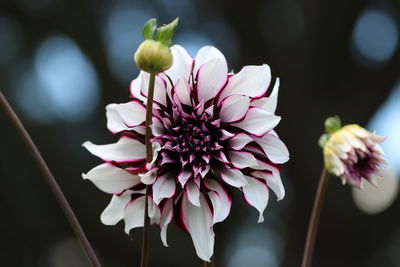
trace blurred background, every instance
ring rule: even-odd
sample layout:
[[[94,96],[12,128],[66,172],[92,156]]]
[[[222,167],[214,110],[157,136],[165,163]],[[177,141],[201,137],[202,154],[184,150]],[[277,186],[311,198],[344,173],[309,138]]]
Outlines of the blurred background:
[[[133,62],[133,53],[142,39],[141,29],[145,21],[154,16],[163,24],[178,16],[182,19],[174,42],[185,46],[193,57],[202,45],[214,45],[224,53],[232,70],[239,71],[242,65],[268,63],[274,76],[282,79],[277,114],[284,118],[276,129],[291,151],[291,160],[282,167],[282,179],[287,191],[286,198],[278,203],[272,193],[263,224],[256,224],[258,216],[255,209],[242,203],[240,194],[236,194],[231,214],[225,222],[216,225],[216,266],[238,267],[247,266],[289,267],[300,266],[307,226],[322,164],[321,151],[317,144],[326,117],[336,114],[340,115],[344,123],[358,123],[389,138],[383,145],[389,164],[377,189],[366,185],[364,192],[341,186],[339,178],[331,178],[320,225],[313,266],[335,267],[350,266],[369,266],[400,267],[400,202],[398,196],[398,183],[400,167],[400,76],[399,21],[400,3],[396,1],[251,0],[247,1],[223,0],[155,0],[151,1],[125,0],[108,1],[102,0],[0,0],[0,87],[19,115],[47,161],[92,243],[105,265],[114,267],[139,266],[141,230],[134,230],[129,237],[123,232],[123,222],[112,228],[101,224],[99,217],[110,197],[80,178],[82,174],[101,162],[80,146],[86,139],[98,143],[110,143],[117,139],[106,130],[105,104],[128,101],[129,83],[139,73]],[[0,112],[0,266],[89,266],[87,259],[43,178],[9,120]],[[168,230],[169,248],[162,247],[157,227],[151,228],[151,266],[202,266],[196,255],[189,236],[171,224]]]

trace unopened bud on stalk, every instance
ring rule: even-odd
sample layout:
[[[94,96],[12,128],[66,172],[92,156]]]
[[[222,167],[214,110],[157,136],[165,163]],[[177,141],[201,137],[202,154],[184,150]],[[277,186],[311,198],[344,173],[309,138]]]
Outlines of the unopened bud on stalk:
[[[145,40],[141,43],[136,51],[134,56],[135,64],[141,69],[147,72],[152,73],[157,73],[162,72],[170,68],[173,61],[173,57],[169,47],[171,46],[172,42],[172,38],[175,32],[178,22],[178,18],[168,24],[157,28],[156,19],[150,19],[145,25],[143,29],[143,36]],[[155,39],[154,37],[154,33],[156,30]]]

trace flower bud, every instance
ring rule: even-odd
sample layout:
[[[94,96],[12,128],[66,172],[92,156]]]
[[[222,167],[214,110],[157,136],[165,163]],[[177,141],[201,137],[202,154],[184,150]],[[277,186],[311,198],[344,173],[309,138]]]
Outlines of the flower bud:
[[[145,40],[138,48],[135,53],[134,57],[135,63],[138,67],[144,71],[151,73],[157,73],[162,72],[170,68],[173,61],[173,57],[169,47],[168,46],[157,41],[151,40]]]
[[[379,145],[379,144],[386,139],[378,136],[355,124],[344,126],[330,135],[323,146],[323,153],[325,166],[329,172],[341,178],[343,183],[343,184],[347,183],[358,188],[362,188],[362,183],[364,179],[375,185],[377,185],[376,177],[385,161],[384,154]]]

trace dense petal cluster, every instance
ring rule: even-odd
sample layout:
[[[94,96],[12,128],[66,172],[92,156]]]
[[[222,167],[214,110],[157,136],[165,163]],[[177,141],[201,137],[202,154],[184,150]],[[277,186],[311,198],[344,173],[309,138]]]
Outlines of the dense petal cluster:
[[[342,178],[343,184],[348,183],[351,185],[361,189],[364,179],[376,186],[377,184],[376,178],[383,163],[385,163],[383,151],[378,144],[386,139],[376,135],[357,125],[353,124],[344,127],[332,134],[323,149],[325,165],[330,172],[337,176]]]
[[[144,143],[145,115],[149,77],[149,73],[141,72],[131,84],[131,101],[123,104],[111,104],[106,107],[107,126],[110,131],[120,136],[119,141],[113,144],[97,145],[87,142],[83,144],[91,153],[103,159],[103,163],[82,176],[89,179],[100,189],[113,195],[110,203],[101,216],[102,223],[109,225],[116,224],[119,220],[124,219],[126,232],[135,227],[143,227],[143,219],[145,198],[144,191],[145,185],[151,185],[151,192],[149,196],[149,214],[152,223],[160,226],[162,242],[167,246],[166,233],[168,224],[174,219],[180,227],[190,233],[198,256],[207,262],[213,254],[214,238],[213,225],[224,220],[228,216],[231,206],[231,197],[230,188],[236,188],[242,191],[245,201],[259,210],[259,222],[263,222],[263,212],[267,205],[270,188],[274,191],[278,199],[283,199],[285,192],[280,178],[279,165],[289,160],[288,150],[273,129],[280,122],[280,117],[275,115],[278,94],[279,80],[275,82],[272,92],[268,92],[271,80],[270,68],[266,65],[245,67],[237,74],[229,73],[225,58],[219,50],[209,46],[201,48],[193,60],[184,49],[178,45],[171,48],[174,60],[171,68],[156,76],[152,125],[154,157],[150,164],[146,164]]]

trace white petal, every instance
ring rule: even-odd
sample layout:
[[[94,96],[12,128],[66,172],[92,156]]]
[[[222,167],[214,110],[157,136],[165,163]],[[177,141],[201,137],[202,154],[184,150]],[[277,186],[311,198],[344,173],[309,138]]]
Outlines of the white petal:
[[[146,73],[144,71],[140,71],[140,72],[137,78],[131,81],[130,88],[131,96],[140,100],[144,103],[146,102],[146,97],[144,97],[141,93],[141,91],[142,75]]]
[[[152,117],[152,122],[151,126],[152,132],[154,136],[159,136],[164,134],[165,133],[165,129],[161,120],[161,119],[155,116]]]
[[[269,131],[273,129],[279,122],[281,118],[273,114],[258,108],[252,107],[254,108],[250,108],[244,120],[240,122],[231,124],[240,128],[252,134],[257,136],[261,136],[265,134]]]
[[[154,90],[154,94],[153,99],[154,101],[163,105],[166,106],[166,97],[167,93],[166,90],[166,86],[163,79],[158,76],[155,77]],[[148,88],[149,86],[150,74],[146,72],[141,75],[141,95],[145,96],[147,102]]]
[[[244,118],[249,108],[249,106],[250,100],[248,96],[238,95],[231,95],[224,99],[221,104],[220,117],[221,121],[224,122],[232,122],[240,120]]]
[[[268,202],[268,198],[269,194],[268,191],[268,187],[263,182],[251,177],[247,176],[244,177],[247,179],[248,185],[244,186],[243,189],[243,193],[245,198],[247,202],[258,210],[260,214],[259,216],[258,223],[262,222],[264,221],[263,214]]]
[[[148,199],[148,215],[150,219],[150,223],[153,224],[157,224],[157,226],[160,222],[161,212],[160,214],[160,209],[154,202],[151,196],[149,196]]]
[[[236,94],[249,95],[247,96],[258,98],[263,96],[266,92],[269,86],[271,80],[271,76],[270,69],[268,65],[263,65],[259,66],[244,66],[240,72],[230,77],[227,86],[223,90],[219,99],[220,102],[226,97],[230,95]]]
[[[198,70],[206,63],[209,61],[216,59],[221,59],[226,62],[226,60],[223,54],[216,48],[212,46],[203,46],[197,53],[195,57],[195,64],[193,72],[195,76],[196,75],[197,75]]]
[[[258,161],[259,163],[258,169],[263,170],[267,170],[270,172],[257,171],[252,173],[253,176],[258,178],[263,179],[266,181],[268,187],[273,190],[277,197],[278,201],[284,198],[285,194],[285,190],[280,176],[280,172],[278,168],[270,165],[264,162]]]
[[[218,181],[211,179],[205,179],[204,182],[207,188],[212,191],[208,192],[208,195],[212,203],[213,207],[213,224],[220,222],[221,222],[226,219],[230,212],[231,204],[232,202],[230,197],[227,192]]]
[[[184,48],[178,45],[175,45],[171,47],[171,51],[173,58],[173,63],[172,65],[169,69],[165,71],[165,74],[168,75],[174,85],[176,83],[178,79],[183,79],[184,81],[188,81],[192,67],[193,59],[192,59]]]
[[[220,173],[223,180],[230,185],[236,187],[241,187],[245,185],[247,185],[247,181],[241,171],[236,169],[223,168]]]
[[[239,151],[229,151],[228,154],[230,161],[235,167],[241,169],[249,167],[257,166],[258,164],[257,160],[256,159],[253,155],[253,154],[249,152]]]
[[[125,231],[128,235],[131,229],[139,227],[143,227],[144,223],[145,200],[145,196],[142,196],[135,199],[128,203],[124,211]]]
[[[167,201],[166,199],[164,206],[162,207],[161,214],[160,224],[161,232],[161,239],[164,245],[164,246],[168,247],[166,233],[167,235],[167,229],[168,225],[171,221],[173,217],[173,201],[172,199],[168,199]]]
[[[182,103],[190,106],[192,105],[191,100],[190,92],[190,88],[187,82],[182,79],[179,79],[175,85],[173,90],[174,90],[175,95],[177,96],[181,104]]]
[[[200,195],[200,191],[198,187],[193,181],[189,181],[186,185],[185,187],[188,198],[191,203],[196,206],[200,206],[199,195]]]
[[[123,219],[124,215],[124,211],[125,207],[130,200],[131,198],[130,192],[124,192],[121,196],[115,195],[113,195],[109,204],[102,213],[100,218],[102,223],[106,225],[114,225],[118,223],[119,221]]]
[[[215,97],[225,84],[227,79],[227,74],[228,70],[226,60],[221,58],[217,58],[207,62],[202,66],[201,66],[197,75],[197,95],[199,100],[204,100],[204,102]]]
[[[185,170],[184,170],[180,172],[178,176],[178,179],[182,187],[184,187],[189,178],[191,177],[193,173]]]
[[[187,195],[183,194],[182,204],[182,208],[183,222],[186,228],[190,234],[197,254],[201,259],[205,261],[209,261],[213,253],[214,243],[214,237],[215,235],[212,228],[213,223],[212,214],[211,210],[203,194],[200,194],[200,207],[195,206],[189,201]]]
[[[272,134],[267,134],[260,138],[254,137],[254,141],[256,141],[261,147],[269,159],[274,163],[284,163],[288,161],[289,159],[289,153],[287,148],[283,142],[276,136]]]
[[[123,169],[119,168],[107,163],[104,163],[92,169],[86,174],[82,174],[82,178],[91,180],[100,190],[108,193],[117,194],[124,190],[134,186],[140,183],[140,179],[139,176],[133,175]]]
[[[107,124],[107,128],[113,133],[117,133],[125,130],[129,130],[130,129],[123,121],[120,115],[116,110],[115,107],[118,105],[116,104],[110,104],[106,106],[106,112]]]
[[[253,141],[253,138],[248,135],[244,133],[240,133],[236,135],[231,139],[230,138],[229,143],[230,147],[236,150],[240,150],[249,143]]]
[[[275,113],[277,105],[279,88],[280,82],[279,78],[277,78],[271,94],[268,98],[270,100],[264,105],[263,109],[272,113]]]
[[[278,94],[280,82],[279,78],[277,78],[273,89],[270,96],[264,98],[258,99],[252,102],[251,105],[263,108],[264,110],[274,114],[276,110],[278,97]]]
[[[174,195],[176,187],[175,182],[175,178],[169,173],[157,178],[156,182],[153,185],[153,194],[154,202],[158,205],[162,199],[171,197]]]
[[[144,122],[145,120],[145,115],[146,109],[143,105],[143,104],[136,100],[130,102],[121,104],[117,104],[109,105],[107,107],[108,109],[112,109],[117,112],[120,117],[125,125],[129,127],[133,127],[138,125]]]
[[[88,141],[83,143],[83,147],[85,147],[88,151],[94,155],[99,157],[106,161],[115,161],[119,162],[136,161],[140,161],[145,159],[145,145],[138,141],[127,137],[121,137],[117,143],[102,145],[96,145]]]
[[[154,168],[145,173],[139,173],[138,175],[140,178],[141,182],[147,185],[150,185],[154,183],[156,179],[156,175],[158,170],[158,168]]]

